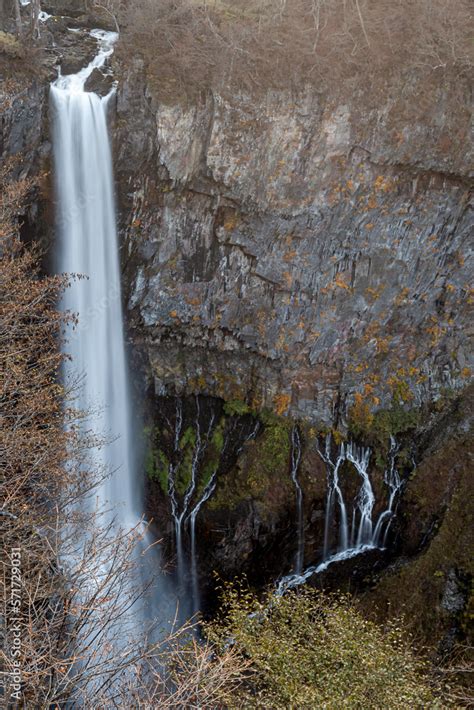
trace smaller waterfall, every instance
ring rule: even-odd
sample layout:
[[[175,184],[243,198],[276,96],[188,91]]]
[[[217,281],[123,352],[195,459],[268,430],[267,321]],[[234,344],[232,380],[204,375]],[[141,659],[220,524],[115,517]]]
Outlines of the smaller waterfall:
[[[171,503],[172,516],[175,524],[175,535],[177,562],[178,584],[181,590],[185,583],[185,565],[182,536],[183,530],[183,524],[188,512],[189,505],[194,493],[196,486],[196,477],[198,465],[202,450],[200,415],[200,408],[198,396],[196,399],[196,415],[195,420],[196,442],[192,456],[191,469],[191,479],[184,494],[182,505],[180,506],[176,488],[176,474],[180,463],[170,463],[168,474],[169,489],[168,490]],[[175,454],[179,459],[181,436],[183,421],[182,401],[177,397],[176,410],[174,447]]]
[[[196,396],[190,413],[188,407],[183,412],[183,401],[177,397],[174,416],[163,416],[167,430],[173,432],[168,470],[168,490],[175,533],[177,583],[180,590],[182,614],[194,614],[200,610],[200,601],[196,525],[198,515],[202,508],[215,492],[218,474],[223,462],[235,460],[249,441],[257,436],[261,424],[244,417],[226,415],[221,410],[221,405],[213,404],[210,409],[206,399]],[[186,532],[189,532],[189,552],[185,548]],[[186,483],[183,487],[183,470]]]
[[[200,497],[188,516],[185,522],[189,521],[191,558],[191,579],[192,593],[193,613],[197,612],[201,609],[198,570],[198,564],[196,545],[196,518],[203,505],[208,501],[215,491],[220,460],[214,470]],[[260,427],[258,419],[256,424],[247,436],[243,436],[240,443],[235,451],[235,455],[238,456],[248,442],[256,437]],[[229,450],[231,441],[230,432],[226,432],[220,458],[222,459]],[[215,417],[211,417],[207,438],[209,440]]]
[[[291,477],[295,487],[296,495],[297,517],[297,530],[298,540],[297,551],[295,561],[295,573],[300,574],[302,570],[304,558],[304,536],[303,513],[303,495],[301,486],[298,477],[299,468],[301,460],[301,440],[298,428],[295,424],[292,430],[291,435]]]
[[[402,481],[396,466],[396,457],[399,447],[394,437],[390,436],[390,446],[388,464],[384,476],[384,481],[390,493],[387,509],[380,515],[373,536],[376,545],[380,545],[385,548],[390,525],[393,519],[394,511],[394,506],[398,492],[400,491],[402,485]]]
[[[196,538],[195,530],[196,526],[196,519],[199,512],[204,503],[212,496],[216,487],[217,477],[217,472],[218,468],[216,468],[213,473],[201,496],[191,512],[189,518],[191,545],[191,571],[192,593],[193,613],[200,611],[200,598],[199,583],[197,563]]]
[[[396,499],[403,483],[396,467],[396,458],[399,448],[395,439],[391,436],[387,465],[384,472],[384,482],[388,491],[387,505],[375,522],[373,512],[376,501],[368,471],[371,454],[370,448],[357,446],[352,442],[340,444],[334,461],[331,452],[332,438],[330,434],[326,437],[324,451],[317,450],[326,466],[328,485],[325,520],[323,556],[322,562],[308,568],[303,572],[285,576],[278,582],[276,594],[282,594],[288,589],[301,585],[314,574],[322,573],[333,563],[351,558],[369,550],[385,548],[389,529],[393,518]],[[349,525],[348,507],[340,483],[340,470],[344,462],[350,462],[360,478],[360,486],[355,498]],[[336,524],[338,528],[336,550],[332,549],[332,532]]]
[[[336,461],[332,462],[331,453],[331,438],[329,434],[326,438],[325,451],[318,451],[326,466],[328,478],[328,488],[325,523],[324,552],[324,559],[328,558],[331,552],[330,545],[331,528],[334,521],[334,508],[336,503],[339,510],[339,535],[338,552],[342,552],[351,548],[374,544],[372,516],[375,498],[368,473],[368,469],[371,452],[369,448],[359,447],[352,443],[340,445]],[[348,520],[347,507],[340,485],[339,476],[340,466],[347,461],[351,463],[361,478],[361,485],[356,498],[350,525]]]
[[[331,438],[327,435],[325,445],[325,455],[318,450],[326,465],[328,477],[328,487],[326,507],[324,538],[323,558],[328,559],[330,543],[329,542],[331,523],[334,517],[334,509],[337,502],[339,510],[340,520],[339,549],[344,551],[348,546],[348,528],[346,507],[343,495],[339,485],[339,470],[341,465],[345,460],[345,451],[344,444],[342,444],[334,464],[331,459]]]

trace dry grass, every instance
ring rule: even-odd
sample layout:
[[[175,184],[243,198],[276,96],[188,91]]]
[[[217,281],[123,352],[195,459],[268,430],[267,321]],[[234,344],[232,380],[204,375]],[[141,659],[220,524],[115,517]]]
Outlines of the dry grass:
[[[24,48],[19,40],[12,34],[0,30],[0,55],[3,55],[9,58],[22,58],[24,55]]]
[[[212,87],[219,90],[241,88],[252,91],[270,88],[287,88],[309,83],[323,89],[354,76],[382,77],[388,73],[402,73],[408,69],[435,71],[453,70],[463,73],[469,70],[473,63],[470,27],[473,23],[468,0],[312,0],[203,0],[129,0],[120,11],[125,51],[135,50],[144,55],[161,84],[188,95]]]

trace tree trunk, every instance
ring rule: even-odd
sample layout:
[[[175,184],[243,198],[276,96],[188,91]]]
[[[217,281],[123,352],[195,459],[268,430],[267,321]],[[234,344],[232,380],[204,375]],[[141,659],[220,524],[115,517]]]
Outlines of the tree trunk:
[[[19,0],[13,0],[14,4],[14,8],[16,25],[17,33],[18,37],[22,37],[23,29],[22,27],[21,12]]]
[[[40,35],[39,26],[39,16],[41,9],[41,4],[40,0],[31,0],[31,35],[33,39],[38,39]]]

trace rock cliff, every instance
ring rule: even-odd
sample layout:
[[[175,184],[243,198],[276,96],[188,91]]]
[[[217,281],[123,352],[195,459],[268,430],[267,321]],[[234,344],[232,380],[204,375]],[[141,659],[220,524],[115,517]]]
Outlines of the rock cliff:
[[[310,88],[295,94],[269,91],[263,96],[210,93],[189,103],[160,97],[159,78],[149,75],[141,56],[119,60],[121,82],[117,98],[116,161],[131,332],[143,355],[152,397],[199,396],[244,402],[255,412],[263,409],[304,422],[304,444],[300,473],[304,494],[305,562],[321,559],[324,521],[326,474],[317,451],[319,431],[333,427],[344,433],[349,429],[374,444],[374,457],[386,454],[389,433],[401,433],[411,464],[400,462],[407,481],[392,539],[392,555],[358,559],[325,574],[324,585],[376,589],[367,598],[376,606],[395,599],[397,578],[430,590],[431,605],[416,628],[431,642],[459,628],[460,611],[450,615],[441,603],[446,580],[459,573],[465,595],[468,564],[455,553],[436,563],[437,534],[458,485],[462,487],[452,457],[445,458],[446,437],[433,424],[467,385],[471,376],[469,341],[471,203],[470,198],[468,84],[421,72],[390,79],[376,89],[362,79],[349,81],[329,95]],[[261,434],[245,448],[231,471],[222,472],[213,498],[203,506],[197,521],[201,582],[205,590],[215,568],[226,577],[245,571],[253,582],[268,581],[292,568],[296,546],[296,503],[291,481],[288,430],[283,426],[273,458],[266,459],[266,441]],[[395,432],[394,424],[379,426],[377,414],[394,408],[418,412],[417,423]],[[423,595],[399,597],[397,612],[406,604],[417,620]],[[152,512],[162,517],[165,509],[151,483]],[[373,459],[371,475],[379,495],[383,492],[380,470]],[[426,478],[435,466],[436,483],[431,493]],[[385,577],[379,570],[392,562],[396,568]],[[467,453],[458,441],[461,460]]]
[[[291,479],[291,426],[298,420],[303,444],[300,473],[307,564],[321,558],[327,475],[317,450],[323,434],[356,437],[373,447],[371,471],[377,496],[383,493],[383,461],[390,433],[400,437],[402,449],[399,465],[406,482],[392,536],[392,554],[354,563],[326,576],[328,585],[355,584],[363,590],[368,607],[409,609],[425,635],[439,640],[464,628],[471,568],[466,556],[473,513],[468,504],[470,438],[467,411],[471,373],[469,342],[472,268],[468,86],[466,78],[417,71],[372,85],[369,78],[353,78],[330,92],[308,87],[294,93],[269,91],[256,95],[209,92],[188,103],[160,96],[159,82],[139,54],[120,51],[113,61],[118,85],[113,126],[118,212],[121,229],[127,315],[138,377],[137,394],[146,389],[149,509],[173,550],[173,528],[169,498],[159,464],[171,458],[172,404],[180,399],[190,420],[180,452],[184,486],[188,477],[197,397],[200,401],[209,442],[204,464],[220,462],[215,493],[205,502],[197,520],[198,551],[204,588],[215,569],[228,576],[245,571],[259,585],[290,570],[295,551],[296,502]],[[2,84],[1,157],[22,156],[16,174],[40,176],[39,187],[23,217],[25,239],[40,239],[50,246],[54,240],[47,89],[59,63],[72,71],[94,52],[80,28],[100,22],[110,30],[110,18],[88,18],[83,8],[65,1],[45,8],[56,15],[45,23],[33,73],[26,57],[12,72],[12,60],[1,55]],[[219,436],[251,420],[261,422],[257,435],[225,458]],[[96,76],[94,87],[107,91],[111,80]],[[200,493],[210,475],[203,470]]]
[[[269,92],[263,97],[209,95],[190,105],[161,103],[139,57],[121,67],[122,79],[117,99],[116,157],[133,329],[143,338],[157,392],[199,392],[226,398],[232,396],[318,423],[344,425],[348,406],[361,395],[371,407],[387,406],[394,396],[417,405],[439,395],[441,388],[461,388],[469,378],[469,232],[473,225],[469,202],[468,89],[462,80],[452,85],[443,77],[411,76],[402,90],[387,83],[380,97],[371,94],[370,86],[346,85],[333,97],[310,89],[296,94]]]

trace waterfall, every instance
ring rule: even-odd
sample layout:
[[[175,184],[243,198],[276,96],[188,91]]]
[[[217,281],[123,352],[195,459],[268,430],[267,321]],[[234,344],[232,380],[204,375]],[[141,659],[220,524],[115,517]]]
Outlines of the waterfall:
[[[200,511],[216,490],[219,471],[223,463],[236,459],[249,441],[256,437],[260,428],[259,420],[250,421],[234,416],[229,419],[222,413],[221,406],[211,404],[211,410],[206,398],[195,395],[193,408],[183,411],[183,399],[176,397],[174,416],[162,415],[167,429],[172,435],[168,440],[168,494],[174,527],[176,558],[176,579],[179,590],[181,608],[191,615],[200,611],[201,603],[198,563],[198,543],[196,531],[196,523]],[[216,433],[221,440],[216,451]]]
[[[182,543],[182,518],[179,513],[178,506],[178,500],[175,488],[175,476],[177,465],[171,462],[169,466],[168,477],[168,492],[171,503],[171,511],[175,526],[175,539],[177,559],[178,585],[180,589],[183,583],[184,569],[184,565]],[[174,454],[178,458],[183,419],[182,401],[177,397],[176,404],[176,409],[174,433]]]
[[[297,537],[298,535],[297,551],[295,561],[295,574],[301,574],[304,558],[304,537],[303,514],[303,495],[301,486],[298,478],[298,474],[301,457],[301,441],[298,427],[295,425],[292,430],[291,435],[291,477],[295,487],[296,495],[297,517]]]
[[[330,450],[331,440],[329,436],[326,439],[326,448],[324,456],[319,450],[319,453],[325,462],[328,474],[328,487],[326,507],[324,538],[324,545],[323,558],[327,559],[329,552],[329,542],[331,523],[333,519],[335,502],[336,500],[339,507],[340,520],[339,533],[339,550],[345,550],[348,546],[348,526],[346,506],[342,492],[339,485],[339,469],[345,458],[345,449],[343,443],[335,463],[331,461]]]
[[[332,554],[350,554],[358,550],[385,546],[388,532],[393,516],[395,500],[402,484],[396,465],[396,456],[399,448],[393,436],[390,437],[390,446],[388,454],[388,463],[384,472],[384,481],[389,493],[387,506],[379,516],[378,520],[374,522],[373,515],[375,497],[368,471],[371,454],[370,448],[357,446],[352,442],[340,444],[335,462],[333,462],[331,455],[331,436],[327,435],[324,452],[318,449],[319,454],[325,463],[328,476],[328,488],[325,523],[325,531],[323,559],[328,560]],[[341,464],[346,461],[351,463],[361,479],[360,487],[354,502],[350,529],[348,523],[347,506],[339,482],[339,471]],[[330,541],[331,529],[334,523],[334,499],[336,499],[339,507],[339,543],[336,553],[331,550]]]
[[[325,522],[324,548],[323,557],[326,561],[331,555],[331,533],[334,522],[334,500],[337,500],[339,511],[339,529],[337,553],[344,554],[351,550],[377,546],[378,538],[376,540],[372,517],[375,499],[368,471],[371,453],[370,448],[357,446],[351,442],[345,444],[341,442],[335,462],[331,459],[331,436],[327,435],[324,452],[318,449],[319,454],[325,463],[328,477],[328,487]],[[360,477],[361,485],[354,501],[350,527],[348,522],[347,505],[340,485],[339,474],[341,465],[346,461],[350,462]]]
[[[202,456],[206,448],[214,422],[214,414],[211,418],[206,436],[203,442],[201,429],[199,396],[195,396],[196,414],[194,428],[196,439],[192,456],[190,481],[186,489],[181,506],[180,506],[175,484],[175,477],[180,463],[170,463],[168,473],[168,491],[171,503],[171,510],[175,528],[178,585],[182,596],[185,592],[186,583],[185,564],[183,545],[183,526],[188,517],[189,507],[196,489],[199,465]],[[182,402],[177,397],[175,426],[174,449],[175,456],[179,458],[180,444],[180,439],[183,421]],[[193,580],[197,579],[197,569],[194,557],[191,561],[191,568],[195,573]],[[193,598],[198,596],[194,589]],[[196,549],[192,539],[192,549]],[[197,583],[193,583],[193,587],[197,587]],[[191,520],[194,520],[191,513]]]
[[[98,53],[89,65],[74,75],[60,76],[51,86],[51,107],[53,116],[58,238],[57,265],[61,272],[79,275],[65,292],[61,308],[78,314],[78,324],[70,334],[66,349],[71,358],[64,367],[64,378],[67,384],[82,377],[74,395],[76,408],[91,414],[83,429],[106,441],[91,453],[91,462],[95,472],[111,474],[103,477],[95,492],[100,510],[104,511],[105,526],[112,526],[112,536],[121,530],[126,534],[140,526],[143,509],[142,492],[135,466],[131,426],[131,408],[121,300],[119,253],[116,228],[112,162],[107,123],[107,112],[111,94],[104,98],[84,90],[85,82],[95,68],[102,67],[112,53],[117,34],[94,29],[90,34],[98,41]],[[143,539],[137,541],[135,556],[139,576],[147,577],[160,567],[153,550],[142,560],[143,554],[154,541],[148,532],[143,532]],[[164,603],[172,603],[162,579],[154,595],[163,614]],[[143,600],[134,604],[134,616],[154,615],[154,609],[147,609]],[[142,624],[137,628],[129,621],[137,640],[144,630]]]
[[[191,546],[191,579],[192,593],[193,613],[200,611],[200,597],[197,558],[196,541],[196,519],[199,512],[202,507],[214,493],[217,482],[217,474],[219,469],[220,461],[213,471],[210,478],[197,502],[192,509],[187,518],[189,522]],[[256,437],[260,427],[258,420],[255,425],[248,435],[243,438],[241,443],[234,453],[238,456],[248,442]],[[220,457],[224,458],[230,442],[230,436],[227,431]],[[208,442],[211,432],[214,418],[212,416],[207,436]]]
[[[217,473],[218,467],[213,472],[210,479],[205,488],[200,498],[189,515],[190,534],[191,542],[191,571],[192,595],[193,613],[200,611],[200,595],[197,562],[196,539],[195,529],[197,516],[202,506],[211,496],[215,492]]]
[[[333,563],[351,558],[369,550],[385,548],[389,529],[394,513],[394,508],[397,496],[402,486],[402,481],[396,466],[396,458],[399,448],[394,437],[390,437],[390,446],[387,465],[384,472],[384,482],[388,491],[388,500],[385,508],[380,514],[376,522],[373,517],[373,510],[376,501],[368,471],[371,454],[370,448],[356,446],[353,442],[341,443],[334,461],[332,455],[332,438],[329,433],[325,440],[324,452],[318,448],[318,453],[326,465],[328,487],[327,491],[324,533],[323,559],[319,564],[308,567],[304,572],[284,576],[277,584],[276,594],[283,594],[286,590],[303,584],[311,575],[323,572]],[[360,478],[360,487],[354,499],[350,526],[349,524],[348,507],[340,483],[340,469],[344,462],[350,462]],[[336,550],[332,542],[332,533],[335,525],[338,529]]]
[[[385,547],[390,526],[393,518],[395,501],[398,493],[402,485],[402,481],[396,466],[396,457],[399,447],[394,437],[390,436],[390,447],[388,461],[388,465],[385,470],[384,477],[384,481],[389,491],[389,499],[387,509],[380,515],[373,534],[373,540],[375,545],[381,545]]]
[[[131,449],[130,410],[121,300],[120,273],[115,217],[112,165],[107,124],[108,97],[103,98],[84,91],[85,81],[95,67],[101,66],[112,52],[117,34],[95,31],[94,35],[99,41],[100,51],[90,65],[75,75],[60,76],[51,87],[51,98],[54,115],[54,147],[56,172],[58,231],[59,240],[58,263],[60,271],[81,275],[64,294],[62,309],[79,313],[79,324],[67,346],[72,358],[66,374],[71,378],[73,372],[82,372],[84,380],[77,392],[76,403],[81,410],[94,412],[93,427],[98,436],[117,437],[96,451],[94,462],[98,467],[107,467],[114,472],[101,486],[98,492],[101,504],[112,507],[122,527],[132,528],[141,517],[139,488],[133,478],[133,461]]]

